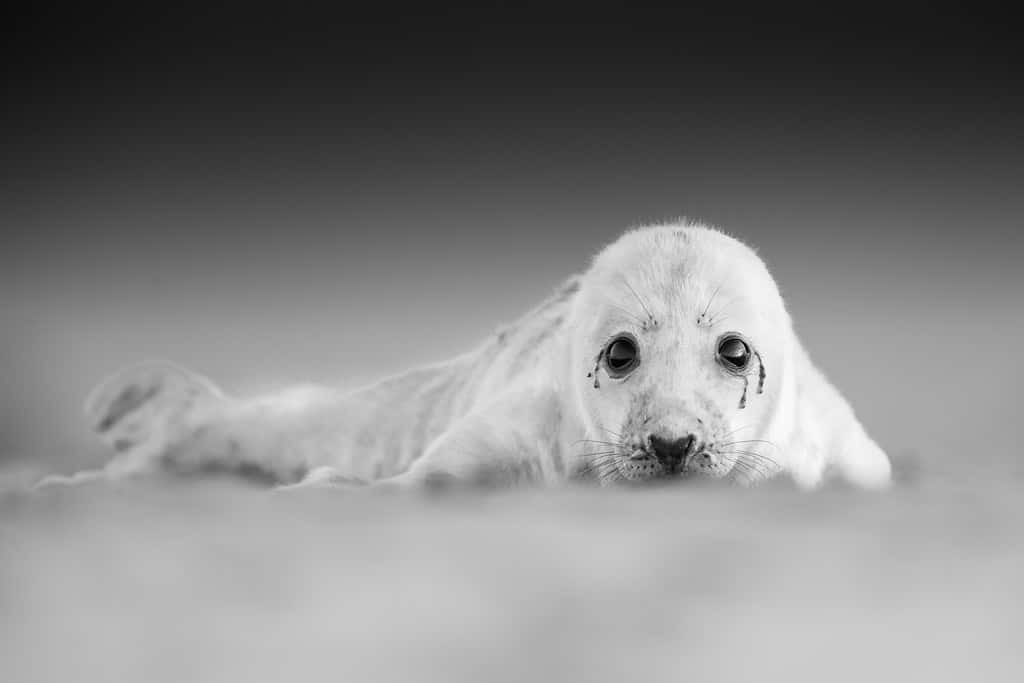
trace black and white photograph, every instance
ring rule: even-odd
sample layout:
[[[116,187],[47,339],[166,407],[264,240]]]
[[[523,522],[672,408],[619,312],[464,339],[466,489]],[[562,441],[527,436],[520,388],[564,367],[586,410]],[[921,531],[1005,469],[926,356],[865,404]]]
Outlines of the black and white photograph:
[[[26,5],[5,11],[0,175],[0,676],[4,683],[695,681],[1024,681],[1024,457],[1016,434],[1024,372],[1015,351],[1024,334],[1024,50],[1009,14],[926,5],[717,6],[334,6],[214,4]]]

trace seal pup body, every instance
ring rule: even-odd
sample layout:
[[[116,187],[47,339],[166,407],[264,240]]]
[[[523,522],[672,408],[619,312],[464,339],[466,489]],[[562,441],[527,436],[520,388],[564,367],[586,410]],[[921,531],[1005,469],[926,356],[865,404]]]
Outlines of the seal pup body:
[[[228,398],[207,379],[170,364],[148,364],[125,370],[104,381],[87,400],[86,412],[96,431],[118,453],[98,477],[114,477],[162,469],[181,471],[227,470],[255,474],[279,484],[311,485],[380,482],[411,486],[449,480],[506,485],[592,479],[604,484],[697,477],[726,478],[746,485],[784,473],[808,488],[832,473],[862,487],[883,487],[891,476],[887,457],[861,428],[848,404],[813,365],[796,336],[776,285],[762,262],[748,247],[716,230],[696,225],[666,225],[632,230],[597,255],[586,273],[569,279],[549,299],[469,353],[344,393],[321,387],[302,387],[255,399]]]

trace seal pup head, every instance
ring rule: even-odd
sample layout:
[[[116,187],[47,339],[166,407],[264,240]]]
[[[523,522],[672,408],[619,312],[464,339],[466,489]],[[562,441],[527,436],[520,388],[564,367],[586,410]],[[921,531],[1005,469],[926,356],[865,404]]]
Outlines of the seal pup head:
[[[572,383],[587,436],[581,453],[587,468],[604,483],[695,476],[728,477],[744,483],[766,478],[785,466],[778,442],[791,429],[793,412],[786,399],[793,393],[794,340],[790,318],[774,281],[761,259],[746,245],[716,230],[694,225],[669,225],[632,230],[599,254],[584,277],[570,319]]]

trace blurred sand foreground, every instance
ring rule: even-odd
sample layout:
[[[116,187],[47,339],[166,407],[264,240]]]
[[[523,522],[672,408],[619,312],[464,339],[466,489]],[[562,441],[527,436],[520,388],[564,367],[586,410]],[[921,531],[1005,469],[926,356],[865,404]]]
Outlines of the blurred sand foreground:
[[[315,491],[275,495],[225,484],[93,485],[28,494],[0,493],[0,681],[32,681],[446,681],[913,681],[1024,680],[1024,527],[1020,475],[981,470],[963,479],[934,476],[880,495],[833,489],[807,495],[782,487],[747,490],[688,487],[637,491],[567,490],[409,497]]]

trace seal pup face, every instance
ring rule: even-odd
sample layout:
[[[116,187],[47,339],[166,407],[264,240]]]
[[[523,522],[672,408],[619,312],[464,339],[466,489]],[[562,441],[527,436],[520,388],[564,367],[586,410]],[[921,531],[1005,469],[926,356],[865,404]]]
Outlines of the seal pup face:
[[[768,477],[778,469],[780,455],[769,437],[791,360],[787,351],[791,325],[776,285],[762,261],[747,246],[715,230],[697,226],[662,226],[629,232],[598,255],[585,277],[571,317],[572,380],[587,434],[577,454],[587,462],[584,468],[605,483],[699,476],[733,479],[745,483]]]

